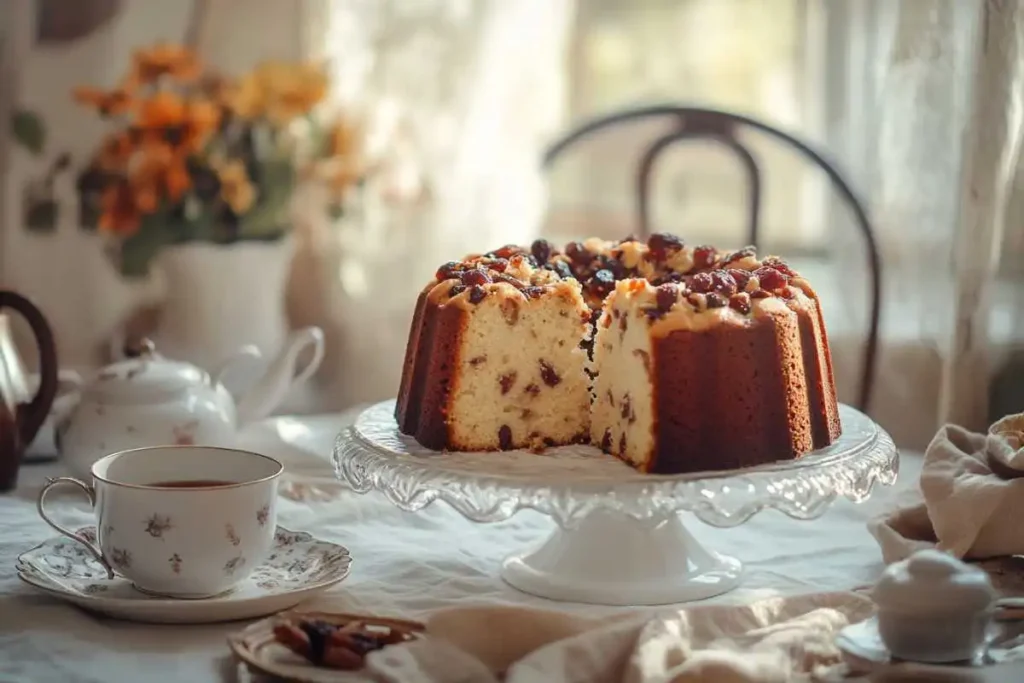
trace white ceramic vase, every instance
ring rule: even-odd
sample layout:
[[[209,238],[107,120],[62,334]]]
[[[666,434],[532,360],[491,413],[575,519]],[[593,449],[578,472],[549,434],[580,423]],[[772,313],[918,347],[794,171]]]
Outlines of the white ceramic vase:
[[[288,328],[285,307],[285,288],[294,249],[292,239],[285,239],[269,242],[242,241],[229,245],[195,242],[164,249],[157,257],[157,263],[166,280],[166,294],[154,340],[160,353],[166,357],[189,362],[209,370],[217,367],[244,345],[255,344],[265,354],[276,353],[284,343]]]

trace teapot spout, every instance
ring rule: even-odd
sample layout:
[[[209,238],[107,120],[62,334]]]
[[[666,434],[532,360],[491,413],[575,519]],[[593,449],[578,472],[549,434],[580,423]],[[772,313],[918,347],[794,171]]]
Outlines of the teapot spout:
[[[324,349],[324,333],[319,327],[311,326],[292,332],[285,346],[269,364],[262,377],[238,399],[237,412],[239,424],[243,424],[267,417],[278,407],[292,388],[308,379],[317,370],[323,359]],[[296,365],[300,356],[309,347],[314,347],[313,358],[300,370],[296,372]]]

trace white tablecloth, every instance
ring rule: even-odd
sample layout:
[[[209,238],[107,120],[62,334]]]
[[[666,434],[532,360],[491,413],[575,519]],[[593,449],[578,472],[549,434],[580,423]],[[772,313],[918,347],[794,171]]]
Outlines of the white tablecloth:
[[[319,605],[413,618],[437,607],[482,600],[551,606],[555,604],[517,592],[499,579],[496,571],[503,557],[541,539],[552,527],[550,520],[533,513],[520,513],[504,524],[478,525],[467,521],[440,503],[419,513],[402,513],[376,494],[362,496],[343,490],[336,499],[316,502],[281,501],[280,524],[346,544],[355,559],[350,578],[318,601]],[[57,464],[24,467],[18,491],[0,497],[0,681],[43,683],[97,683],[185,681],[236,681],[237,669],[225,645],[225,635],[244,626],[240,623],[205,626],[149,626],[98,618],[33,590],[16,579],[15,556],[53,533],[35,512],[35,497],[45,478],[62,472]],[[747,572],[744,586],[715,600],[742,602],[769,594],[851,589],[874,581],[882,566],[879,550],[865,528],[865,521],[892,500],[896,491],[915,485],[921,462],[920,454],[902,454],[900,479],[893,489],[878,489],[867,503],[837,502],[821,519],[800,523],[773,511],[762,513],[743,526],[726,530],[709,528],[693,520],[689,528],[701,542],[744,560]],[[330,476],[327,462],[334,440],[346,416],[272,419],[246,431],[243,444],[280,458],[294,474],[310,478]],[[59,500],[61,521],[71,524],[90,524],[92,515],[72,495]],[[610,609],[558,603],[562,609],[593,612]]]

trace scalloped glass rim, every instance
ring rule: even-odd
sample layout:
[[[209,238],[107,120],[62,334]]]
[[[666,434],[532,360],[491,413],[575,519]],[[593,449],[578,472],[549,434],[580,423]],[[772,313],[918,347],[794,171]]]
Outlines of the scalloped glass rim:
[[[426,449],[396,429],[393,399],[370,406],[357,419],[355,425],[338,436],[334,452],[336,475],[360,493],[377,489],[402,510],[416,511],[440,498],[471,520],[482,522],[503,521],[520,509],[533,509],[552,516],[560,525],[570,527],[595,509],[610,509],[640,520],[659,520],[677,512],[690,511],[707,524],[724,527],[740,524],[764,508],[773,508],[799,520],[818,517],[837,496],[859,501],[866,499],[876,483],[893,484],[898,472],[898,452],[888,434],[864,414],[851,407],[839,405],[843,432],[835,444],[795,460],[785,460],[747,469],[674,475],[645,475],[590,446],[570,446],[552,449],[541,455],[518,451],[502,453],[445,453]]]

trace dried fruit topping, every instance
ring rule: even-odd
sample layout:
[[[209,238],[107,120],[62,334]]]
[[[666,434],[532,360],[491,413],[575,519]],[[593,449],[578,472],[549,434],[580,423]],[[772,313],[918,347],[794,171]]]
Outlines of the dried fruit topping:
[[[798,274],[787,264],[779,258],[774,256],[770,256],[762,261],[762,265],[772,267],[774,268],[788,277],[796,277]]]
[[[511,372],[500,376],[499,381],[502,395],[507,394],[511,389],[514,386],[517,375],[516,371]]]
[[[773,291],[782,287],[788,284],[788,276],[772,266],[763,266],[755,271],[754,275],[758,277],[761,288],[766,290]]]
[[[712,291],[728,296],[736,292],[738,288],[738,283],[728,271],[719,269],[711,272],[710,276],[713,282]]]
[[[556,273],[563,279],[573,278],[574,275],[568,263],[562,260],[557,260],[548,264],[546,267]]]
[[[737,269],[730,269],[726,272],[732,277],[736,284],[737,289],[741,291],[745,289],[750,279],[751,275],[748,271]]]
[[[656,290],[656,300],[658,309],[662,311],[668,311],[671,307],[677,303],[679,292],[679,286],[673,283],[669,283],[658,286]]]
[[[517,245],[512,244],[508,244],[486,255],[493,258],[503,258],[508,259],[517,254],[523,253],[523,249]]]
[[[547,361],[540,360],[541,377],[546,385],[553,387],[560,383],[561,379],[553,367]]]
[[[462,270],[462,264],[458,262],[453,261],[443,264],[436,272],[435,277],[438,281],[442,281],[458,277],[459,270]]]
[[[741,292],[733,295],[729,300],[729,306],[733,309],[745,315],[751,313],[751,302],[750,297],[746,292]]]
[[[779,295],[787,300],[796,298],[797,294],[797,290],[791,286],[787,285],[778,290]]]
[[[756,257],[756,248],[753,246],[746,246],[746,247],[731,253],[722,259],[722,266],[724,267],[731,263],[741,260],[748,257]]]
[[[537,239],[532,243],[530,251],[533,257],[541,264],[547,263],[554,250],[553,245],[545,239]]]
[[[513,445],[511,428],[507,425],[502,425],[499,429],[498,433],[499,447],[503,450],[511,450]]]
[[[605,297],[615,288],[615,279],[613,274],[610,270],[602,269],[596,272],[587,284],[587,291],[594,296]]]
[[[540,387],[534,383],[530,383],[525,387],[524,392],[531,396],[536,397],[540,392]]]
[[[543,295],[546,288],[538,286],[530,286],[523,288],[522,293],[529,299],[538,298]]]
[[[565,253],[574,264],[585,266],[592,262],[593,256],[585,247],[581,242],[571,242],[565,246]]]
[[[693,254],[694,268],[710,268],[715,265],[717,258],[717,251],[714,247],[706,245],[696,246]]]
[[[475,285],[470,288],[468,300],[473,304],[478,304],[486,297],[487,291],[481,285]]]
[[[502,258],[497,258],[488,263],[487,267],[497,272],[503,273],[507,268],[509,264],[509,260]]]
[[[454,297],[466,290],[466,286],[460,282],[455,282],[449,290],[449,296]]]
[[[461,280],[463,284],[468,286],[477,285],[484,285],[492,282],[491,278],[486,271],[478,269],[464,271],[461,275]]]
[[[615,280],[619,280],[625,278],[627,275],[627,269],[622,262],[610,256],[604,255],[599,255],[597,260],[600,265],[600,269],[605,269],[611,272]]]
[[[708,308],[720,308],[728,306],[729,301],[728,297],[722,294],[715,292],[706,294],[706,303]]]
[[[647,243],[651,258],[657,262],[665,261],[670,253],[673,253],[682,249],[684,245],[683,240],[676,236],[668,233],[655,233],[650,236]]]
[[[709,273],[698,273],[691,278],[690,283],[690,288],[693,292],[704,293],[712,291],[714,285],[714,281],[712,277]]]
[[[503,282],[511,285],[519,290],[523,290],[527,286],[521,280],[504,273],[494,273],[491,279],[495,282]]]
[[[761,299],[773,297],[772,293],[763,289],[759,289],[749,292],[751,299]]]

